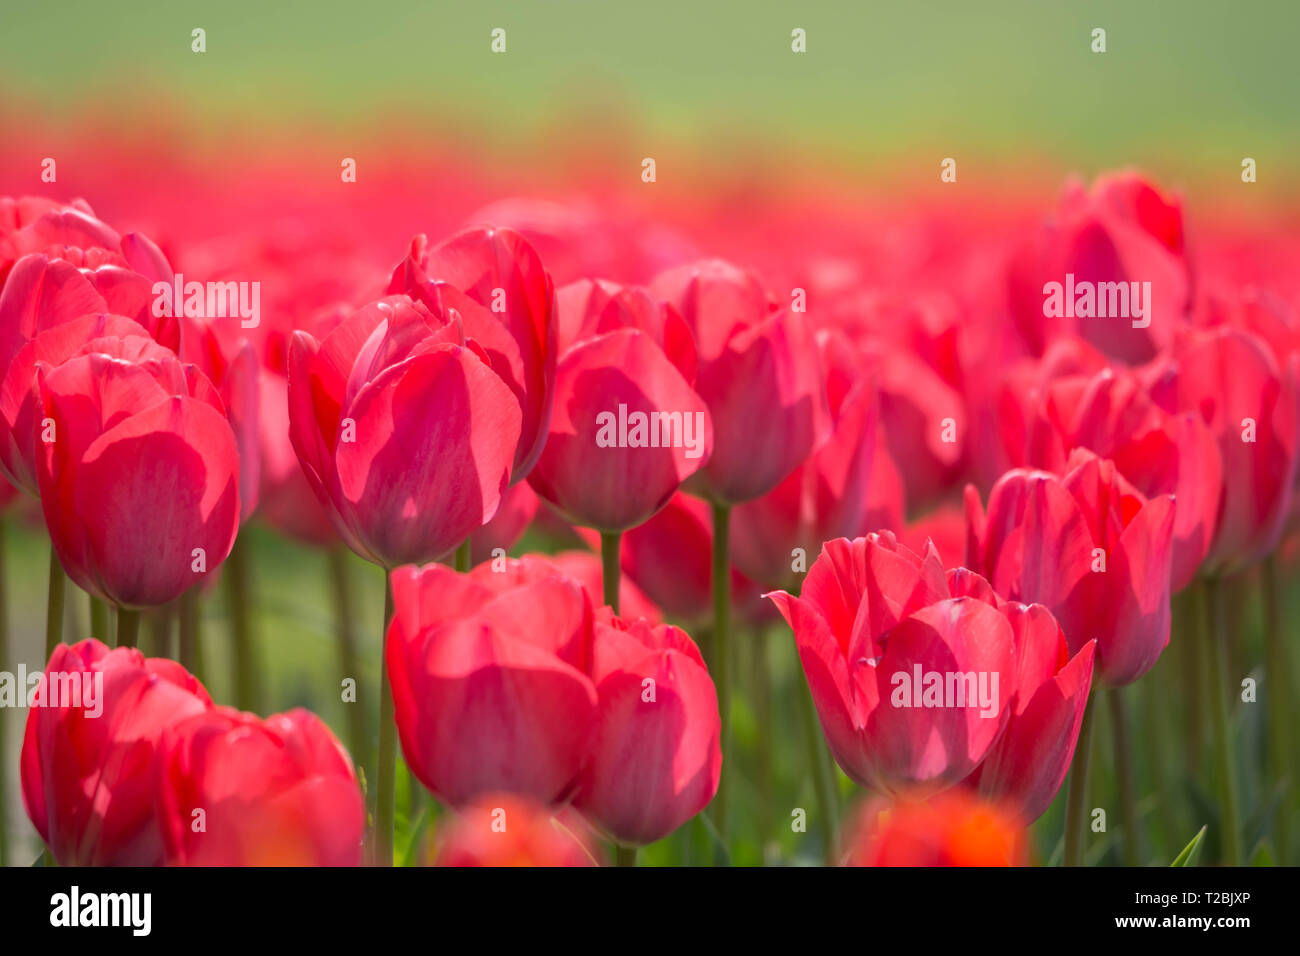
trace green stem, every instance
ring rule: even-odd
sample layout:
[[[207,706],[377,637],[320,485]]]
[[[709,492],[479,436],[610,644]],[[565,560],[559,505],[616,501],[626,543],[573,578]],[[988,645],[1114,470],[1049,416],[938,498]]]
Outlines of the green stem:
[[[1292,687],[1286,634],[1283,629],[1279,586],[1279,570],[1275,557],[1271,555],[1264,561],[1261,571],[1264,594],[1264,639],[1266,659],[1265,689],[1268,699],[1269,729],[1269,762],[1273,778],[1282,784],[1283,790],[1276,817],[1278,863],[1285,866],[1290,858],[1290,826],[1296,789],[1292,735],[1297,718],[1292,712]]]
[[[457,572],[464,573],[469,571],[472,566],[472,561],[471,538],[466,538],[458,547],[455,552],[454,559],[454,568]]]
[[[1105,690],[1110,713],[1112,734],[1115,751],[1115,767],[1123,824],[1123,838],[1124,860],[1126,866],[1139,866],[1141,858],[1140,836],[1135,789],[1133,761],[1130,745],[1128,718],[1121,688],[1116,687]]]
[[[1092,692],[1086,705],[1070,773],[1069,785],[1067,793],[1063,866],[1081,866],[1084,828],[1087,815],[1088,774],[1091,755],[1093,714],[1096,693]]]
[[[1241,855],[1236,786],[1227,701],[1232,685],[1227,663],[1228,645],[1227,611],[1223,578],[1216,576],[1206,581],[1210,623],[1203,661],[1212,709],[1211,726],[1220,800],[1222,863],[1233,866],[1240,865]]]
[[[178,660],[181,666],[198,677],[198,644],[199,632],[198,609],[198,585],[193,585],[183,593],[178,600]]]
[[[394,821],[395,817],[396,749],[395,706],[392,695],[385,651],[387,634],[394,614],[393,593],[385,570],[385,605],[384,628],[381,638],[381,688],[377,769],[374,787],[375,799],[373,815],[375,829],[373,843],[375,865],[388,867],[393,865]]]
[[[123,607],[119,607],[117,618],[118,622],[117,631],[117,647],[136,648],[138,641],[138,634],[141,614],[140,610]]]
[[[637,867],[637,861],[638,849],[634,847],[615,846],[615,854],[616,866],[621,867]]]
[[[796,692],[799,703],[805,750],[810,758],[815,797],[819,806],[821,828],[823,832],[823,851],[826,864],[832,867],[836,862],[836,841],[838,837],[840,808],[833,766],[823,737],[813,701],[808,687],[801,682]]]
[[[239,710],[257,712],[260,697],[259,672],[255,658],[255,649],[252,631],[252,598],[250,580],[249,544],[242,534],[236,541],[227,559],[223,580],[226,585],[233,640],[235,703]]]
[[[751,657],[752,698],[755,712],[757,736],[756,758],[757,798],[756,818],[760,835],[760,848],[764,847],[774,836],[773,785],[772,751],[774,739],[772,723],[772,684],[768,656],[769,645],[767,628],[759,626],[754,632],[749,646]]]
[[[106,603],[100,600],[93,595],[87,594],[90,616],[91,637],[106,643],[110,640],[108,607]]]
[[[601,546],[603,602],[611,608],[615,615],[619,615],[620,607],[619,601],[620,587],[620,553],[622,532],[601,532]]]
[[[327,556],[334,606],[340,672],[343,678],[350,678],[359,684],[360,673],[352,587],[347,566],[348,556],[342,545],[328,549]],[[366,754],[365,714],[356,701],[345,704],[348,720],[350,745],[354,761],[361,766],[369,766]]]
[[[712,509],[713,528],[712,579],[714,606],[714,658],[711,664],[718,700],[721,724],[721,748],[724,755],[729,755],[731,742],[730,617],[729,505],[714,502]],[[730,774],[724,766],[713,803],[715,826],[724,845],[728,835],[728,782]]]
[[[47,599],[46,638],[45,656],[47,663],[55,648],[62,641],[64,604],[66,577],[53,546],[51,544]]]

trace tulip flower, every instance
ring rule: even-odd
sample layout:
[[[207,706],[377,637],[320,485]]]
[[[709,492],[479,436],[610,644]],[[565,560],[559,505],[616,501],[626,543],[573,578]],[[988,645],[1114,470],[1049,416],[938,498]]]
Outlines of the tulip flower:
[[[830,438],[768,494],[735,507],[731,519],[731,548],[735,566],[748,577],[773,587],[792,586],[806,567],[806,555],[816,552],[824,540],[859,534],[868,504],[867,490],[876,440],[876,396],[872,380],[864,374],[862,358],[844,335],[824,331],[816,336],[826,378],[828,404],[835,425]],[[796,548],[805,555],[803,566],[796,566]]]
[[[599,865],[596,852],[581,835],[581,823],[562,811],[556,814],[550,809],[526,798],[507,793],[487,795],[459,810],[442,833],[434,862],[437,867],[545,867],[568,866],[581,867]]]
[[[124,608],[132,626],[139,619],[135,609],[169,603],[228,556],[239,524],[239,456],[223,403],[212,384],[193,366],[187,365],[149,338],[129,335],[94,339],[70,359],[39,374],[40,412],[37,475],[42,506],[54,549],[68,576],[86,592]],[[135,639],[133,630],[119,628],[119,641]]]
[[[468,337],[476,341],[517,400],[522,413],[518,441],[510,471],[515,483],[526,477],[536,463],[546,439],[553,400],[557,355],[554,284],[531,245],[511,229],[475,228],[460,233],[431,248],[423,235],[413,238],[407,258],[394,271],[387,293],[405,293],[438,313],[442,308],[455,309]]]
[[[302,708],[262,719],[230,708],[217,707],[168,727],[157,744],[154,773],[158,819],[168,864],[190,866],[353,866],[359,864],[366,811],[349,756],[321,720]]]
[[[629,622],[603,608],[595,629],[592,673],[599,699],[595,740],[573,805],[623,847],[638,847],[665,837],[707,806],[717,790],[721,770],[720,723],[715,688],[698,649],[686,632],[670,625],[652,625],[645,620]]]
[[[1112,686],[1125,686],[1148,672],[1169,642],[1174,499],[1166,494],[1147,499],[1117,471],[1113,463],[1081,448],[1072,455],[1065,475],[1022,469],[1010,470],[992,489],[985,512],[973,487],[967,488],[968,560],[971,569],[986,576],[998,594],[1012,601],[1044,603],[1058,619],[1073,654],[1095,638],[1100,679]]]
[[[1066,187],[1054,219],[1016,256],[1009,274],[1012,313],[1016,326],[1033,353],[1040,356],[1056,336],[1077,334],[1109,356],[1131,364],[1148,361],[1174,340],[1190,306],[1191,279],[1185,239],[1181,197],[1167,197],[1135,173],[1123,173],[1099,178],[1090,191],[1075,181]],[[1126,314],[1101,314],[1098,301],[1083,309],[1075,308],[1086,292],[1104,287],[1125,292]],[[1049,283],[1055,283],[1062,298],[1059,309],[1048,305]],[[1135,285],[1142,300],[1141,315],[1131,293]]]
[[[1154,399],[1170,413],[1189,412],[1202,420],[1217,441],[1222,461],[1222,498],[1218,505],[1219,518],[1205,566],[1207,573],[1229,573],[1261,559],[1274,548],[1289,516],[1300,455],[1300,399],[1296,368],[1282,366],[1265,341],[1248,331],[1234,328],[1214,328],[1188,336],[1179,350],[1147,371]]]
[[[404,296],[389,296],[358,311],[318,342],[307,332],[295,332],[290,352],[289,397],[291,436],[305,473],[342,537],[357,554],[385,568],[444,556],[493,516],[508,484],[520,428],[519,404],[480,350],[465,342],[453,315],[434,313]]]
[[[987,597],[967,597],[970,585],[954,595],[937,552],[929,545],[921,556],[899,544],[890,532],[827,542],[806,577],[799,598],[780,590],[769,595],[793,630],[803,668],[831,752],[845,773],[861,784],[887,793],[912,788],[941,789],[964,778],[986,757],[1006,725],[1016,684],[1015,634],[1007,612]]]
[[[165,862],[163,839],[155,813],[151,766],[165,730],[213,706],[204,686],[177,664],[165,659],[147,659],[135,648],[110,649],[96,640],[86,640],[72,646],[58,645],[45,668],[46,687],[80,687],[80,700],[49,700],[29,711],[21,758],[22,797],[29,818],[60,866],[104,865],[151,866]]]
[[[888,866],[963,867],[1020,866],[1029,864],[1028,836],[1015,813],[998,804],[979,799],[961,788],[922,800],[901,798],[892,801],[877,799],[866,804],[846,832],[844,864],[850,866]]]
[[[1043,814],[1057,794],[1072,761],[1092,683],[1095,643],[1090,641],[1071,658],[1060,626],[1043,605],[1008,604],[1003,607],[1015,635],[1017,666],[1015,698],[1007,728],[969,780],[985,796],[1017,807],[1020,819],[1031,823]]]
[[[594,606],[600,606],[603,583],[603,571],[600,557],[589,550],[567,550],[546,556],[548,561],[562,574],[580,583],[587,592]],[[637,585],[634,581],[624,575],[619,578],[619,603],[623,616],[630,620],[647,619],[653,626],[662,623],[663,615],[659,609]]]
[[[406,763],[418,780],[443,801],[458,807],[492,791],[520,794],[549,805],[567,800],[578,786],[595,730],[598,698],[592,675],[593,614],[590,600],[580,583],[562,575],[543,558],[510,559],[502,572],[485,563],[463,575],[441,564],[396,569],[391,580],[395,611],[385,645],[397,726]]]
[[[163,345],[175,351],[180,345],[180,329],[175,317],[154,315],[154,283],[172,281],[172,268],[154,243],[140,233],[122,236],[101,220],[81,200],[67,206],[26,199],[7,202],[6,211],[0,213],[0,367],[5,369],[23,344],[44,330],[91,312],[123,315],[139,322]]]

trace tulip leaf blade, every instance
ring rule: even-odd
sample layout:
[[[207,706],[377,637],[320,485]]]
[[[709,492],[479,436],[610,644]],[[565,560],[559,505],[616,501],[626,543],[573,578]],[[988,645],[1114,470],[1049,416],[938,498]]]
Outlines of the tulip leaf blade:
[[[1209,825],[1204,825],[1178,855],[1170,865],[1172,867],[1186,867],[1194,865],[1197,856]]]

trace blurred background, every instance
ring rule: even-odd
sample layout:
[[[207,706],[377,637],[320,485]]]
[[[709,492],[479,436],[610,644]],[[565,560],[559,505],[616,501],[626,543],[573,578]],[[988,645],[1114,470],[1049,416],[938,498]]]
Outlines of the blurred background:
[[[1189,226],[1267,222],[1295,236],[1300,146],[1300,71],[1294,67],[1300,5],[1291,1],[1222,3],[1214,0],[927,2],[628,2],[449,0],[423,3],[238,0],[110,4],[67,1],[7,6],[0,29],[0,194],[82,197],[120,230],[144,229],[184,268],[187,246],[298,222],[304,208],[352,234],[381,279],[416,231],[440,238],[495,203],[522,196],[609,211],[674,230],[683,251],[761,260],[768,236],[824,228],[826,209],[848,221],[885,223],[896,208],[960,210],[984,223],[1041,219],[1067,177],[1133,166],[1186,197]],[[248,529],[263,711],[308,705],[344,736],[348,716],[336,690],[334,599],[325,555],[255,523]],[[771,778],[779,820],[763,819],[745,779],[735,782],[738,862],[816,862],[822,857],[817,836],[790,832],[787,807],[812,805],[799,727],[785,722],[801,679],[787,631],[775,627],[763,646],[773,672]],[[12,661],[41,666],[47,545],[38,521],[6,521]],[[377,682],[382,583],[378,570],[347,556],[364,681]],[[228,606],[219,587],[202,604],[208,685],[219,702],[232,699]],[[11,863],[33,860],[38,846],[16,797],[21,721],[6,720]],[[692,827],[643,854],[645,862],[703,861],[709,838]],[[744,773],[758,770],[757,718],[741,694],[736,726]],[[1160,821],[1177,851],[1200,825],[1193,796]],[[1062,797],[1035,829],[1038,862],[1058,856]],[[431,825],[427,810],[402,805],[407,841]],[[68,635],[86,626],[85,598],[70,587]],[[1240,161],[1249,155],[1258,163],[1258,183],[1243,188]],[[957,159],[957,183],[939,182],[942,158]],[[340,162],[356,159],[357,183],[341,183]],[[515,550],[557,545],[535,531]],[[807,53],[790,51],[794,28],[806,30]],[[57,182],[40,180],[45,157],[57,160]],[[656,182],[640,181],[645,157],[656,159]],[[1106,29],[1106,53],[1090,51],[1097,26]],[[491,52],[494,28],[505,29],[505,53]],[[195,28],[205,30],[206,53],[191,52]],[[882,230],[872,240],[888,252],[895,239]],[[1093,863],[1114,852],[1102,842]]]

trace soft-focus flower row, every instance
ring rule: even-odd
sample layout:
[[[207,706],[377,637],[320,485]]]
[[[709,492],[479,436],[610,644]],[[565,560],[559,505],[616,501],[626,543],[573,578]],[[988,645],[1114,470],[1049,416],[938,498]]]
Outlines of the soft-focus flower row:
[[[1026,862],[1022,828],[1042,815],[1063,787],[1094,687],[1120,688],[1143,678],[1169,643],[1171,595],[1268,558],[1294,523],[1300,408],[1299,246],[1268,235],[1269,258],[1186,228],[1181,200],[1133,173],[1070,186],[1033,227],[900,216],[888,244],[911,250],[912,269],[884,278],[866,255],[882,241],[831,220],[782,229],[782,209],[751,260],[726,261],[694,254],[743,247],[724,222],[694,222],[693,234],[585,206],[503,201],[449,235],[361,248],[335,221],[299,222],[290,241],[253,220],[240,233],[160,243],[119,230],[80,199],[0,198],[0,466],[17,491],[37,496],[59,568],[91,597],[118,609],[118,645],[139,612],[202,592],[220,574],[245,522],[259,520],[312,546],[343,543],[389,578],[382,687],[356,704],[381,715],[376,753],[348,753],[314,715],[300,709],[265,719],[212,703],[192,665],[107,647],[110,636],[51,648],[47,671],[104,677],[105,713],[93,719],[74,706],[32,709],[22,747],[22,793],[30,819],[59,863],[353,863],[392,859],[394,733],[409,772],[444,805],[464,812],[448,831],[442,858],[453,862],[598,862],[600,839],[642,847],[668,835],[713,803],[725,839],[733,632],[766,625],[779,610],[792,632],[826,744],[850,779],[892,802],[874,805],[846,833],[846,860],[864,862]],[[1047,288],[1069,281],[1147,290],[1144,321],[1045,308]],[[260,318],[163,303],[184,282],[260,285]],[[993,692],[985,707],[899,694],[899,675],[981,675]],[[569,543],[566,551],[506,558],[531,526]]]

